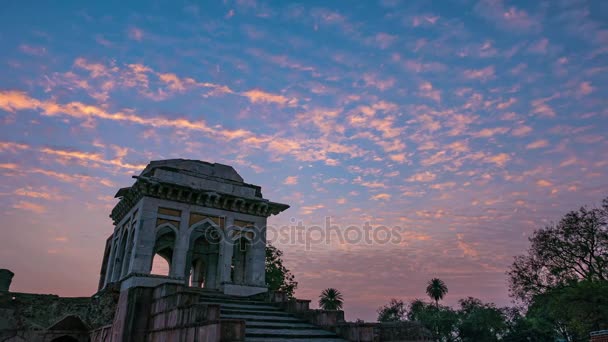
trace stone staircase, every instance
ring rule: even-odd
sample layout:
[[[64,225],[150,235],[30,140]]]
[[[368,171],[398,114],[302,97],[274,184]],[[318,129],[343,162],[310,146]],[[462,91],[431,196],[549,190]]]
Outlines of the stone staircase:
[[[317,327],[302,320],[266,302],[249,297],[240,297],[225,295],[218,292],[208,291],[200,291],[200,303],[216,304],[220,305],[221,312],[220,317],[230,319],[241,319],[246,322],[245,331],[246,338],[245,341],[255,342],[259,341],[274,342],[303,341],[332,342],[346,342],[335,334]]]

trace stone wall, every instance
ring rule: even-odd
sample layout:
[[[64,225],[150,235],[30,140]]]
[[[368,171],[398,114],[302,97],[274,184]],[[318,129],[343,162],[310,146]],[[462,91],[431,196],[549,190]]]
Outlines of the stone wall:
[[[54,335],[60,333],[61,329],[65,330],[65,325],[74,324],[79,325],[79,331],[92,329],[112,323],[118,297],[118,290],[112,286],[90,297],[78,297],[68,298],[51,295],[5,292],[0,292],[0,340],[4,340],[10,336],[28,336],[26,340],[47,340],[46,335]]]
[[[589,340],[592,342],[608,342],[608,330],[604,330],[600,331],[592,332],[590,335],[591,339]]]

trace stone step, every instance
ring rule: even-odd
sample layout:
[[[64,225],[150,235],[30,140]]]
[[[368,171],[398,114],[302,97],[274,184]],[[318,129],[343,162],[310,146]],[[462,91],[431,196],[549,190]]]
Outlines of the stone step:
[[[262,301],[258,300],[250,299],[246,297],[241,298],[235,297],[228,297],[224,298],[212,296],[201,296],[199,300],[200,302],[229,303],[239,304],[258,305],[269,305],[269,303]]]
[[[247,328],[266,328],[289,329],[313,329],[317,327],[309,323],[287,322],[265,321],[249,321],[245,324]]]
[[[201,303],[212,304],[219,304],[223,308],[232,309],[236,310],[237,309],[249,310],[266,311],[279,311],[281,310],[277,307],[266,304],[261,304],[257,305],[251,304],[231,303],[227,303],[220,301],[201,301]]]
[[[319,329],[274,329],[252,328],[245,328],[245,334],[246,338],[251,337],[262,337],[271,338],[275,337],[288,338],[292,337],[305,338],[314,338],[321,337],[325,338],[329,337],[333,338],[338,337],[333,333]]]
[[[235,308],[230,308],[220,307],[221,314],[244,314],[260,316],[293,316],[288,313],[279,310],[269,311],[251,309]]]
[[[298,323],[302,323],[304,322],[294,317],[288,316],[263,316],[247,314],[226,314],[222,313],[220,318],[242,319],[246,321],[246,323],[253,322],[268,322],[287,323],[294,322]]]
[[[245,341],[248,342],[301,342],[305,341],[324,342],[347,342],[346,340],[338,338],[321,338],[323,337],[316,338],[312,338],[306,337],[302,338],[296,337],[280,337],[276,338],[260,337],[246,337]]]

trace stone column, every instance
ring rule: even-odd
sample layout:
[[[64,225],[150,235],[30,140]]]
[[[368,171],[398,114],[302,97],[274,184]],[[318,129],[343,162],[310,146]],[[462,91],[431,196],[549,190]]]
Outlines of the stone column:
[[[234,217],[231,215],[226,217],[225,227],[224,228],[222,241],[220,243],[219,258],[218,265],[220,269],[218,273],[218,276],[220,280],[220,284],[223,282],[231,282],[231,268],[233,253],[233,248],[231,232],[230,228],[234,225]]]
[[[180,222],[178,229],[171,265],[171,271],[170,276],[183,278],[187,280],[187,269],[186,265],[187,261],[187,255],[189,250],[190,238],[189,220],[190,214],[190,210],[182,210]]]
[[[145,197],[141,200],[143,202],[141,208],[142,214],[140,220],[139,231],[134,242],[134,249],[132,259],[131,273],[137,273],[150,274],[152,263],[154,255],[154,247],[156,240],[156,231],[155,233],[157,219],[156,215],[157,211],[157,204],[153,198]]]
[[[11,285],[14,274],[13,272],[7,269],[0,269],[0,292],[4,291],[8,292],[10,289],[10,285]]]
[[[257,220],[256,225],[256,235],[251,250],[251,256],[248,256],[248,265],[246,278],[249,284],[253,285],[264,286],[265,284],[265,259],[266,237],[266,218]],[[262,236],[257,236],[259,234]]]

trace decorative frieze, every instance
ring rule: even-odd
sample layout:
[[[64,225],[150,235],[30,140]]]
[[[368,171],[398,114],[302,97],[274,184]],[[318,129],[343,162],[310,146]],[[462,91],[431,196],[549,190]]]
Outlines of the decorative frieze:
[[[196,189],[155,179],[151,177],[139,176],[133,176],[136,180],[135,184],[128,188],[121,188],[115,196],[121,198],[119,202],[114,208],[110,216],[113,220],[115,224],[119,223],[129,211],[142,197],[146,196],[224,210],[242,213],[256,216],[267,217],[278,214],[290,207],[285,204],[277,203],[261,198],[256,198],[240,197],[236,195],[201,189]],[[178,210],[168,209],[170,211],[176,211]]]

